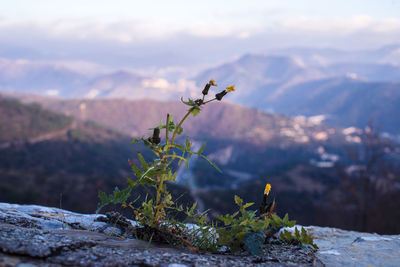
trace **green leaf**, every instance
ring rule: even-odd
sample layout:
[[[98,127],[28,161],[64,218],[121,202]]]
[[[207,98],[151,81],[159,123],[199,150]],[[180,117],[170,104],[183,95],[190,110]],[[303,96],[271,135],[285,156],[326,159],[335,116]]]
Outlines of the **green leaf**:
[[[185,151],[187,152],[191,152],[191,144],[192,146],[191,141],[190,143],[188,136],[185,141]]]
[[[300,240],[300,233],[297,227],[295,227],[295,238],[298,240]]]
[[[243,205],[244,210],[245,209],[255,204],[253,203],[245,203],[247,204]]]
[[[244,231],[240,232],[235,235],[235,239],[239,241],[241,243],[246,236],[246,232],[242,232]]]
[[[244,245],[244,249],[250,253],[254,256],[260,255],[262,251],[262,249],[265,239],[265,234],[261,232],[252,232],[248,231],[246,234],[245,238],[243,240]]]
[[[181,127],[177,128],[177,134],[179,135],[183,133],[183,128],[180,126]]]
[[[187,161],[184,157],[177,155],[174,153],[173,154],[164,156],[164,158],[171,158],[175,159],[177,158],[181,160],[179,161],[183,161],[187,162]]]
[[[104,191],[100,191],[99,190],[98,195],[100,199],[103,203],[107,202],[108,200],[106,193],[102,192]]]
[[[243,201],[239,196],[235,195],[234,198],[235,203],[240,207],[242,207]]]
[[[205,156],[201,154],[200,156],[209,162],[209,164],[211,164],[218,172],[222,173],[222,171],[215,163],[210,160]]]
[[[149,170],[149,167],[145,160],[139,151],[138,153],[137,151],[138,156],[142,166],[142,169],[146,171],[148,168]]]
[[[217,228],[218,237],[217,244],[220,246],[230,246],[231,242],[231,237],[227,230],[223,228],[219,228],[218,230]]]
[[[286,213],[283,219],[283,222],[286,226],[288,224],[289,220],[288,213]]]
[[[153,144],[151,142],[146,139],[143,139],[143,142],[146,147],[150,146]]]
[[[138,167],[133,163],[130,164],[130,165],[132,169],[132,170],[135,174],[136,177],[141,177],[142,173]]]
[[[130,187],[136,187],[137,183],[132,180],[129,178],[127,178],[127,181]]]
[[[201,147],[201,148],[195,153],[199,155],[202,154],[205,148],[206,142],[203,142],[203,143]]]
[[[196,105],[194,101],[192,99],[188,98],[188,101],[184,101],[182,96],[181,98],[181,102],[185,104],[186,105],[191,106],[195,106]]]
[[[196,107],[192,107],[194,108],[191,108],[191,113],[194,115],[192,116],[197,116],[200,111],[200,108]]]

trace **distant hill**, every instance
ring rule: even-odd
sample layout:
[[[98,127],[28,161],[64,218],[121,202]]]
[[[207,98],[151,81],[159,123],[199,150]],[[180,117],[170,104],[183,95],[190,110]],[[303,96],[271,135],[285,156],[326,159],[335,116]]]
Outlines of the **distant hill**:
[[[161,100],[165,100],[175,98],[177,93],[188,91],[194,88],[194,82],[185,80],[183,77],[174,81],[169,81],[161,77],[155,77],[151,75],[140,74],[131,70],[103,70],[101,66],[97,66],[88,62],[51,62],[47,62],[23,60],[13,60],[0,57],[0,91],[9,92],[29,93],[40,94],[44,96],[53,96],[67,98],[123,98],[136,99],[149,98]]]
[[[300,115],[311,116],[317,114],[326,114],[329,122],[346,127],[351,126],[364,127],[372,118],[376,124],[382,125],[382,130],[397,134],[400,134],[400,123],[396,116],[400,111],[400,83],[374,82],[369,82],[348,78],[333,78],[303,83],[289,88],[269,101],[269,106],[272,106],[278,112],[293,115]]]
[[[44,204],[54,206],[61,206],[77,211],[94,212],[98,201],[97,194],[99,188],[110,193],[116,185],[121,187],[126,185],[126,177],[132,176],[128,160],[136,161],[136,153],[141,150],[145,157],[149,157],[149,152],[142,147],[130,144],[131,138],[116,131],[91,121],[82,121],[57,113],[43,109],[37,104],[23,104],[15,100],[0,98],[1,124],[0,133],[2,137],[0,144],[0,201],[26,203]],[[176,197],[180,196],[188,191],[176,185],[170,185],[171,189]],[[143,197],[147,194],[140,189],[135,193]],[[187,194],[183,199],[190,200],[190,196]]]
[[[217,186],[222,187],[232,187],[244,180],[254,178],[267,171],[289,164],[305,163],[309,165],[312,160],[317,162],[321,160],[321,154],[326,153],[341,154],[342,147],[353,144],[351,140],[338,129],[319,123],[318,118],[292,117],[271,114],[237,105],[222,102],[220,103],[211,103],[203,108],[202,112],[194,118],[190,118],[184,125],[184,136],[189,135],[200,144],[203,140],[207,142],[205,153],[224,170],[223,174],[217,173],[206,161],[198,160],[191,171],[198,177],[196,182],[199,187]],[[132,136],[150,135],[152,130],[146,130],[158,125],[160,120],[164,120],[167,112],[172,113],[175,123],[181,118],[188,108],[180,102],[162,102],[151,100],[134,101],[124,100],[62,100],[41,98],[36,100],[49,109],[73,116],[80,119],[89,119]],[[26,101],[31,101],[31,97],[26,98],[19,96]],[[326,163],[332,167],[334,162]],[[317,152],[323,148],[323,152]]]
[[[72,122],[73,118],[60,114],[58,114],[42,109],[39,104],[34,104],[24,105],[17,101],[16,100],[4,98],[0,96],[0,142],[7,142],[19,140],[25,140],[30,138],[34,138],[52,131],[57,131],[62,130],[70,126]]]
[[[273,144],[278,139],[280,144],[295,142],[302,143],[317,142],[321,140],[315,137],[318,132],[325,131],[330,138],[326,140],[336,140],[340,137],[335,130],[328,132],[329,127],[303,117],[295,118],[287,116],[273,114],[237,105],[222,102],[218,103],[214,102],[204,107],[202,111],[195,119],[187,120],[184,126],[184,135],[190,135],[197,139],[209,138],[223,140],[236,140],[262,145]],[[158,125],[160,120],[164,120],[168,111],[176,122],[183,116],[188,107],[177,101],[164,102],[152,100],[133,101],[120,99],[94,100],[67,100],[43,98],[34,99],[45,108],[84,120],[91,120],[122,132],[131,136],[140,136],[151,133],[145,130]],[[18,95],[22,101],[31,102],[33,98],[22,95]]]
[[[23,92],[30,93],[40,93],[44,95],[49,95],[72,96],[71,91],[84,85],[88,81],[89,77],[76,71],[55,64],[40,62],[34,62],[23,60],[12,60],[0,58],[0,89],[2,90]]]
[[[400,100],[400,67],[395,65],[371,63],[359,63],[345,62],[328,65],[308,64],[299,57],[293,56],[289,57],[257,55],[246,55],[236,61],[207,70],[195,77],[196,82],[200,86],[207,77],[212,77],[221,84],[237,84],[240,89],[231,99],[235,102],[247,106],[283,114],[312,116],[324,114],[331,118],[335,124],[344,127],[355,126],[363,128],[372,117],[377,124],[382,125],[382,129],[395,134],[399,134],[399,125],[393,114],[397,114]]]
[[[0,167],[8,169],[39,169],[54,172],[97,173],[106,172],[115,173],[125,168],[126,161],[130,152],[125,145],[130,139],[122,134],[93,122],[76,120],[69,116],[45,110],[39,104],[23,104],[15,100],[3,98],[0,101],[0,107],[2,119],[0,134],[1,138],[0,147]]]
[[[289,115],[304,115],[308,116],[327,115],[337,125],[343,127],[355,126],[364,128],[365,122],[372,118],[381,125],[383,130],[398,135],[398,126],[393,116],[387,114],[397,114],[396,104],[398,100],[397,88],[400,83],[400,45],[393,45],[370,51],[342,51],[331,49],[294,48],[272,51],[268,54],[247,54],[235,60],[203,70],[195,75],[182,71],[177,78],[176,73],[170,76],[162,72],[146,73],[129,70],[119,70],[95,71],[99,66],[82,66],[78,64],[63,65],[55,62],[41,62],[0,58],[0,90],[10,92],[26,92],[65,98],[88,99],[127,99],[134,100],[149,99],[161,101],[176,99],[183,95],[195,96],[210,78],[215,79],[222,87],[233,84],[239,89],[229,97],[230,101],[241,105],[266,111]],[[332,107],[342,100],[347,104],[340,103],[341,109],[333,110]],[[342,109],[353,114],[344,118]],[[85,72],[85,68],[92,69],[90,75]],[[363,97],[361,92],[366,92],[370,97]],[[213,94],[221,88],[214,89]],[[387,105],[388,97],[391,104]],[[319,97],[315,97],[318,90]]]

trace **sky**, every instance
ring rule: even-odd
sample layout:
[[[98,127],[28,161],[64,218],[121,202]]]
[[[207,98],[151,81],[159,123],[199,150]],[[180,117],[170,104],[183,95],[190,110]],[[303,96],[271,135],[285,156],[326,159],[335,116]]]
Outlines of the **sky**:
[[[165,1],[105,0],[1,0],[0,17],[0,57],[15,58],[24,58],[32,60],[81,60],[114,67],[158,67],[195,65],[219,62],[248,53],[261,53],[276,49],[299,46],[344,49],[374,49],[399,42],[400,32],[400,0],[337,0],[333,1],[321,0],[285,0],[275,1],[251,0],[243,1],[235,0],[227,1],[209,0],[195,1],[171,0]]]

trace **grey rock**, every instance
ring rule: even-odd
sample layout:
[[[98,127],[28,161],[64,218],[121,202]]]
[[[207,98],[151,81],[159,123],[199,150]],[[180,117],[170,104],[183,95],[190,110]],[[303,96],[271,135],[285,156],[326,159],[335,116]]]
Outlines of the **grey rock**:
[[[107,223],[107,219],[99,222],[98,218],[106,216],[98,214],[85,215],[71,212],[60,209],[31,205],[20,205],[4,203],[0,203],[0,266],[172,266],[324,266],[393,266],[399,266],[400,258],[400,235],[380,235],[313,226],[305,227],[314,237],[316,244],[321,248],[317,253],[304,249],[292,246],[271,244],[265,247],[262,254],[256,257],[243,253],[235,255],[224,253],[215,254],[209,253],[195,253],[185,248],[180,248],[146,242],[130,238],[124,238],[125,230],[117,223]],[[136,222],[128,220],[123,222],[135,226]]]
[[[326,266],[381,266],[396,267],[400,266],[400,235],[379,235],[375,233],[364,233],[360,232],[343,230],[335,228],[309,226],[305,227],[307,232],[313,235],[316,244],[320,248],[316,255]],[[293,231],[295,227],[301,227],[300,225],[285,229]]]

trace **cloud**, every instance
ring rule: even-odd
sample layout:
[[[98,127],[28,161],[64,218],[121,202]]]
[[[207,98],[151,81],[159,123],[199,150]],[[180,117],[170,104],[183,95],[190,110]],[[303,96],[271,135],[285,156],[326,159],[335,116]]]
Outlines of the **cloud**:
[[[18,34],[29,30],[44,38],[55,39],[64,39],[80,41],[85,40],[113,41],[123,43],[129,43],[155,41],[171,38],[180,34],[203,38],[222,38],[227,37],[241,39],[246,39],[259,34],[266,34],[270,31],[282,31],[288,34],[292,32],[299,32],[337,36],[352,34],[359,31],[365,31],[373,33],[385,33],[398,32],[400,28],[400,19],[396,18],[375,19],[367,15],[357,15],[349,18],[312,16],[273,17],[264,21],[244,22],[229,23],[225,21],[214,21],[210,20],[201,22],[181,24],[168,23],[146,19],[125,19],[110,21],[102,21],[86,19],[62,19],[51,21],[16,21],[12,22],[5,19],[0,20],[0,34],[5,32]]]
[[[13,48],[20,47],[19,51],[26,51],[30,49],[36,51],[30,59],[41,60],[77,61],[82,60],[112,67],[138,68],[176,66],[193,66],[218,62],[249,52],[263,52],[267,50],[293,46],[329,47],[350,49],[369,49],[397,42],[400,35],[400,19],[395,17],[378,19],[362,14],[350,17],[292,16],[285,14],[260,19],[231,21],[211,19],[186,23],[165,22],[152,18],[132,18],[105,20],[82,18],[47,20],[25,20],[13,21],[3,18],[0,22],[0,56],[7,57],[7,51],[6,46]],[[94,67],[71,63],[72,67],[90,68]]]
[[[367,29],[376,23],[370,16],[366,15],[359,15],[346,19],[342,18],[338,18],[312,17],[306,17],[304,16],[287,18],[282,21],[281,26],[286,30],[296,30],[305,32],[309,32],[340,35],[353,33],[357,31]]]

